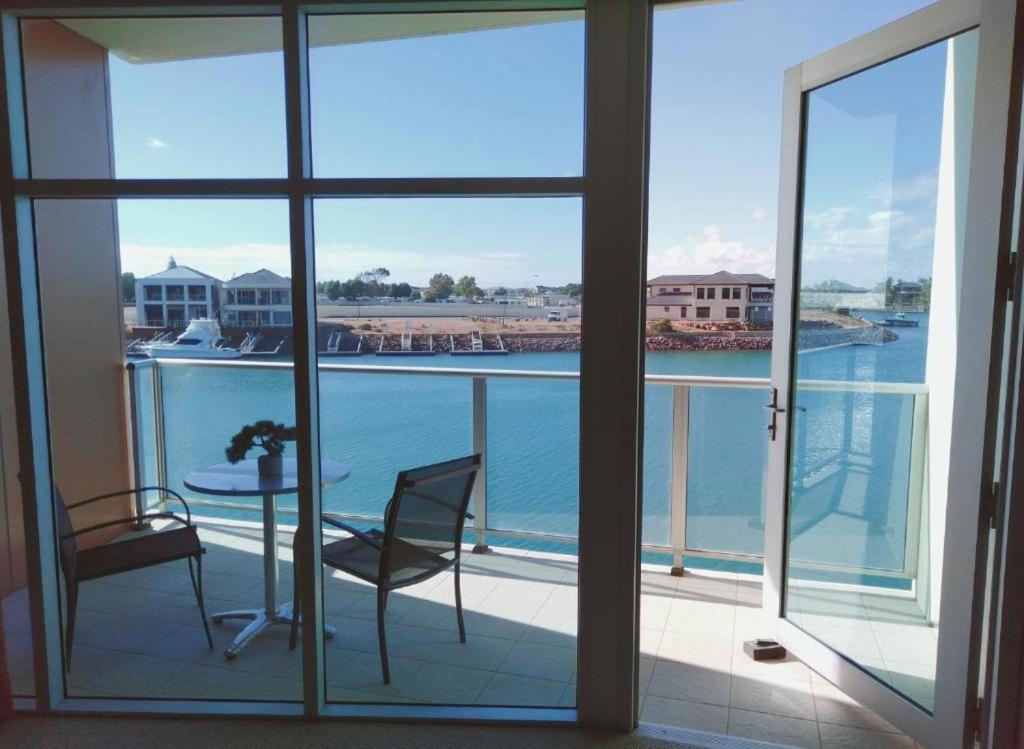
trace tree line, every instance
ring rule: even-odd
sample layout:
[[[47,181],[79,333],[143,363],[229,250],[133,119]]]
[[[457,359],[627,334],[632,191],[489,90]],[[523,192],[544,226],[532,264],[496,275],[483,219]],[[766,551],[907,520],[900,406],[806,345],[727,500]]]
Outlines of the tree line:
[[[386,268],[380,267],[365,271],[345,281],[335,280],[317,282],[317,292],[326,295],[332,302],[341,299],[352,301],[365,297],[385,297],[432,302],[446,299],[454,295],[471,299],[484,297],[484,292],[477,286],[475,277],[466,275],[455,281],[451,275],[444,273],[436,273],[431,277],[427,289],[422,292],[405,282],[392,283],[388,281],[392,273]]]

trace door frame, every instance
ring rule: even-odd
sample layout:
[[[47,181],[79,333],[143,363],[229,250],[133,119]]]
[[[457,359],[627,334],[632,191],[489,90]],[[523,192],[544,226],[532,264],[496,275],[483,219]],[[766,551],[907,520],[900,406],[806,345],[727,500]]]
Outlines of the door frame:
[[[770,632],[806,664],[914,738],[932,747],[961,746],[973,737],[977,717],[978,659],[984,591],[982,527],[984,502],[991,489],[991,462],[985,457],[991,446],[993,409],[987,401],[992,371],[998,370],[1000,337],[991,334],[1003,317],[997,313],[997,280],[1002,270],[999,227],[1006,214],[1004,203],[1008,96],[1013,38],[1007,31],[1006,15],[1013,17],[1013,0],[943,0],[787,70],[785,79],[780,178],[776,297],[781,314],[776,314],[773,338],[772,385],[778,389],[778,438],[770,443],[766,490],[764,615]],[[797,281],[807,92],[909,53],[974,27],[980,27],[977,76],[965,238],[973,256],[963,267],[958,327],[958,358],[955,379],[949,496],[958,498],[947,506],[941,593],[942,597],[934,711],[931,715],[784,617],[784,603],[792,393],[795,355],[791,337],[798,307]]]

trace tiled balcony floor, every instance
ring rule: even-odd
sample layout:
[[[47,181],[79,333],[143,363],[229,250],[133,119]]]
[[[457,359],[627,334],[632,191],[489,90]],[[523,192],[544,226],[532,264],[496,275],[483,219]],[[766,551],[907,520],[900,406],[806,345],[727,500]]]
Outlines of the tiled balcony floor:
[[[387,615],[392,684],[380,683],[373,588],[338,572],[325,581],[325,618],[339,630],[327,643],[328,698],[335,701],[571,706],[575,702],[576,557],[503,549],[483,555],[464,554],[462,581],[468,643],[458,642],[450,574],[390,594]],[[754,578],[719,573],[689,574],[679,579],[653,567],[643,573],[640,692],[642,721],[807,747],[913,747],[914,743],[794,659],[758,664],[742,654],[742,641],[759,636],[760,583]],[[233,662],[221,653],[238,629],[237,622],[212,627],[216,649],[208,651],[183,561],[82,584],[68,692],[71,696],[301,700],[300,653],[287,650],[287,627],[277,627],[250,643]],[[204,582],[208,612],[259,606],[263,596],[261,531],[256,527],[202,521],[200,528],[205,547]],[[4,599],[4,617],[16,693],[31,687],[26,597],[23,591]],[[282,534],[279,601],[292,598],[290,534]]]

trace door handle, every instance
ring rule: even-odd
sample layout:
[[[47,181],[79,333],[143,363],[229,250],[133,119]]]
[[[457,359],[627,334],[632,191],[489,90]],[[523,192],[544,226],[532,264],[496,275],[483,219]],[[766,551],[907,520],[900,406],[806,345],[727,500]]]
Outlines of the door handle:
[[[777,388],[771,388],[771,401],[764,406],[770,413],[767,428],[770,441],[775,441],[777,436],[777,426],[778,414],[785,413],[786,409],[778,405],[778,392]]]

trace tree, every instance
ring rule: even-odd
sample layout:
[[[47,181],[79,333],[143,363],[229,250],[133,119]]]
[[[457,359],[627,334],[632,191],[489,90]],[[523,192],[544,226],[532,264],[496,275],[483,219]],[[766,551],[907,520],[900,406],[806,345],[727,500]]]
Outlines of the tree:
[[[346,299],[351,301],[355,301],[360,297],[365,295],[366,291],[366,283],[361,279],[357,277],[344,282],[340,284],[339,291],[340,295]]]
[[[919,282],[922,288],[919,298],[919,304],[925,309],[930,309],[930,303],[932,284],[932,279],[930,278],[920,278]]]
[[[398,298],[407,298],[411,297],[413,290],[409,283],[404,282],[392,285],[392,291],[391,296]]]
[[[135,289],[136,279],[134,273],[130,272],[126,272],[121,274],[122,293],[123,301],[127,303],[133,303],[136,301],[135,294]]]
[[[468,298],[474,298],[482,295],[483,293],[476,284],[475,277],[466,275],[459,279],[455,286],[455,292],[457,296]]]
[[[177,263],[173,255],[168,257],[167,268],[168,270],[173,269],[177,267]]]
[[[390,271],[383,267],[378,267],[363,272],[356,277],[365,283],[365,294],[371,296],[383,296],[388,295],[388,288],[384,282],[390,275]]]
[[[413,289],[409,296],[410,301],[421,300],[421,292],[417,289]]]
[[[337,280],[332,280],[325,283],[323,293],[325,293],[331,301],[335,301],[342,296],[342,283]]]
[[[583,291],[583,286],[579,283],[570,283],[565,285],[564,289],[564,293],[574,298],[581,298]]]
[[[499,286],[493,290],[492,295],[496,297],[501,296],[508,296],[508,291],[504,286]]]
[[[429,293],[434,299],[427,299],[427,295],[424,295],[424,301],[435,301],[439,299],[447,299],[452,293],[454,286],[454,280],[450,275],[442,273],[436,273],[429,281]]]
[[[885,306],[890,307],[895,306],[896,296],[895,285],[892,277],[887,277],[884,283],[885,301]]]

